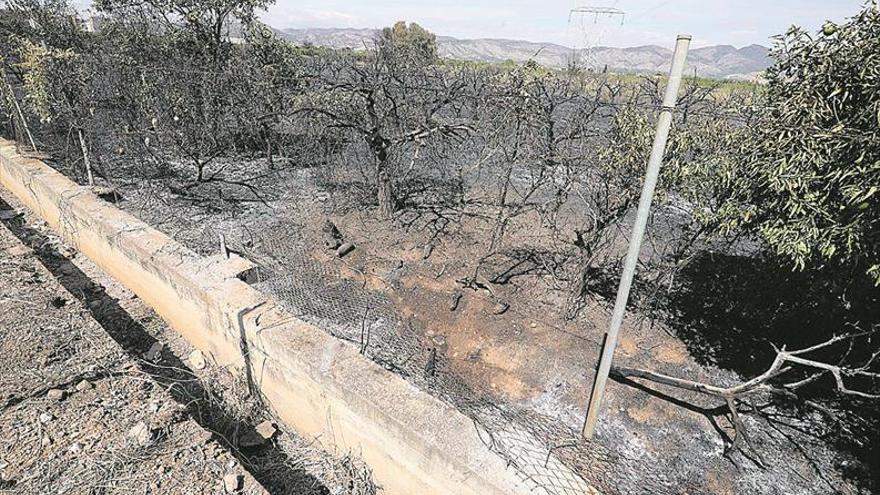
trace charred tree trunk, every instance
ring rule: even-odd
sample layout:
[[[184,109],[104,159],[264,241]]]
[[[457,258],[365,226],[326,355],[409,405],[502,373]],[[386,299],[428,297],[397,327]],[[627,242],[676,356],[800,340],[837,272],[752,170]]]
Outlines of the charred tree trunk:
[[[368,139],[370,147],[374,154],[377,195],[376,196],[379,208],[379,212],[382,218],[390,218],[397,211],[397,204],[392,180],[388,168],[388,150],[392,143],[380,134],[378,129],[374,129]]]
[[[394,195],[393,186],[384,162],[377,161],[376,172],[377,194],[377,199],[379,207],[379,211],[382,218],[388,218],[392,217],[396,210],[396,201]]]

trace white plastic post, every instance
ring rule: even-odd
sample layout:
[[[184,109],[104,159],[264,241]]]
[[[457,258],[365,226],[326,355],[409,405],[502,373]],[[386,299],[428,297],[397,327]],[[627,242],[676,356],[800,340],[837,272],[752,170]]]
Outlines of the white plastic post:
[[[582,434],[588,440],[593,437],[606,384],[608,378],[636,267],[654,193],[667,143],[673,117],[673,111],[677,101],[685,63],[691,39],[690,35],[678,35],[668,82],[658,123],[635,221],[609,329],[606,335],[603,349],[593,387]]]

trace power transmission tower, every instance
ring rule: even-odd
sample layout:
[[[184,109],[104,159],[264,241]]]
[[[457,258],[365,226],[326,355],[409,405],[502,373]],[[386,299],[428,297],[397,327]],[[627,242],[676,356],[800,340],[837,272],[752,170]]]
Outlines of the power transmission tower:
[[[587,21],[591,20],[590,24],[599,24],[600,19],[612,19],[619,17],[622,26],[625,19],[625,11],[615,7],[619,1],[608,2],[604,5],[588,5],[575,0],[569,12],[568,21],[568,28],[570,33],[577,36],[572,45],[572,50],[570,66],[574,68],[584,68],[595,64],[593,49],[598,46],[607,28],[607,24],[600,27],[588,27]]]

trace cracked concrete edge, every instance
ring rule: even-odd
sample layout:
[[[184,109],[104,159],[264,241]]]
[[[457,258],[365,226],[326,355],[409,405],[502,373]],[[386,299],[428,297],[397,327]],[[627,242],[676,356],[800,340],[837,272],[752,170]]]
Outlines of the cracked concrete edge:
[[[388,494],[447,494],[492,495],[532,493],[536,487],[521,480],[517,473],[483,443],[472,421],[454,408],[421,391],[398,376],[387,371],[323,331],[300,320],[279,308],[272,300],[235,277],[248,262],[201,257],[145,223],[93,195],[41,161],[19,155],[13,142],[0,139],[0,183],[87,257],[146,302],[193,345],[212,357],[220,365],[244,369],[279,416],[306,438],[315,438],[326,450],[355,453],[363,457],[373,471],[376,480]]]

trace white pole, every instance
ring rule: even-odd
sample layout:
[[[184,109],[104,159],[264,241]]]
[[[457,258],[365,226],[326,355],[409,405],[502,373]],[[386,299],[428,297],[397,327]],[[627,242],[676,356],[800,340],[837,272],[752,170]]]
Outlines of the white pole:
[[[83,156],[84,164],[87,175],[88,185],[93,188],[94,184],[94,180],[87,147],[82,130],[79,127],[77,130],[81,149]]]
[[[673,118],[673,111],[677,101],[683,72],[691,37],[687,35],[678,35],[668,82],[658,123],[635,221],[609,329],[606,335],[603,350],[599,364],[582,433],[585,438],[591,439],[594,433],[606,384],[610,370],[636,267],[653,197],[659,174]]]

